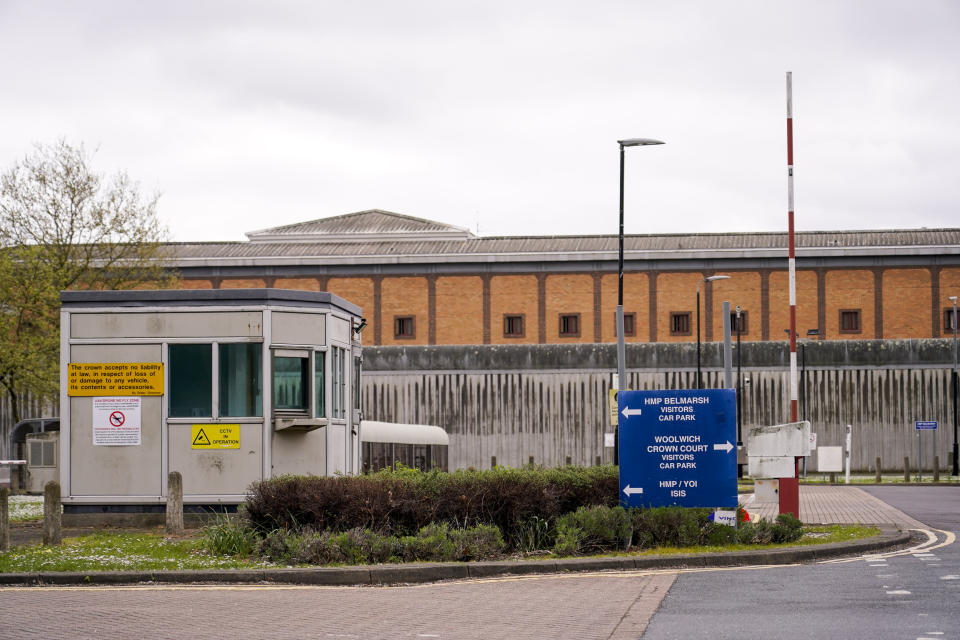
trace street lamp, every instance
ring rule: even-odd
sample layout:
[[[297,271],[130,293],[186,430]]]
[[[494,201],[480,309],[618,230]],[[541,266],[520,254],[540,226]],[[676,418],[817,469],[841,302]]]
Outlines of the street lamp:
[[[641,138],[618,140],[620,152],[619,224],[618,267],[618,302],[616,310],[617,356],[617,368],[618,374],[617,391],[623,390],[626,385],[623,300],[624,222],[624,171],[625,155],[624,151],[626,147],[657,145],[665,144],[658,140]],[[616,464],[619,464],[619,429],[615,428],[615,437],[614,456]]]
[[[738,459],[742,444],[742,367],[741,344],[741,305],[735,306],[736,318],[737,354],[737,376],[736,399],[737,425],[737,445]],[[743,478],[743,465],[738,461],[738,478]]]
[[[732,277],[728,275],[716,275],[703,278],[697,283],[696,304],[697,336],[697,348],[696,352],[697,360],[697,365],[696,388],[700,389],[702,385],[701,380],[701,330],[700,326],[701,322],[700,317],[700,287],[701,283],[725,279]]]
[[[952,383],[954,432],[953,453],[952,475],[956,476],[960,474],[960,461],[958,461],[958,412],[958,380],[958,344],[957,340],[958,332],[958,323],[957,306],[958,296],[951,296],[948,298],[953,304],[953,328],[954,336],[953,369],[951,379]]]

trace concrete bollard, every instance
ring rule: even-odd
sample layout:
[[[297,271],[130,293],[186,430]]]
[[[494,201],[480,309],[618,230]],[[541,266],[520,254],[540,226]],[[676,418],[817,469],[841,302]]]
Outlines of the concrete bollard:
[[[172,471],[168,473],[168,481],[166,505],[166,531],[167,535],[183,535],[184,531],[183,506],[183,491],[182,476],[180,472],[176,471]]]
[[[566,466],[572,466],[572,457],[568,455],[567,457],[566,455]]]
[[[529,464],[531,467],[535,466],[535,460],[534,456],[529,456]]]
[[[491,469],[496,468],[497,464],[497,460],[496,456],[491,456]]]
[[[910,482],[909,456],[904,456],[904,482]]]
[[[933,483],[939,483],[940,479],[940,471],[939,456],[934,456],[933,463]]]
[[[10,489],[4,487],[0,489],[0,551],[5,551],[9,550],[9,503]]]
[[[878,456],[876,459],[876,469],[875,482],[879,485],[882,481],[882,469],[881,458]]]
[[[595,466],[601,466],[602,464],[602,457],[598,455],[595,460]]]
[[[60,545],[62,542],[62,521],[61,488],[58,482],[54,481],[49,481],[44,488],[44,509],[43,532],[43,545]]]

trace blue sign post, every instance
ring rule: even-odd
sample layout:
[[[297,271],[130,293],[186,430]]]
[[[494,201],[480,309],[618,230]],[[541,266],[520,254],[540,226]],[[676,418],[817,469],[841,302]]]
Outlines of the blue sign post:
[[[624,507],[682,506],[687,507],[737,507],[736,403],[734,391],[727,389],[697,390],[621,391],[618,395],[620,500]]]

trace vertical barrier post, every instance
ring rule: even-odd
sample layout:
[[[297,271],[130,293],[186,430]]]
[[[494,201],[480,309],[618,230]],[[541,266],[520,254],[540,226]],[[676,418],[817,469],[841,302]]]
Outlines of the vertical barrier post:
[[[9,501],[10,489],[4,487],[0,489],[0,551],[7,551],[9,548]]]
[[[62,541],[62,525],[61,514],[62,510],[61,499],[61,489],[59,483],[55,481],[49,481],[44,488],[44,510],[43,533],[43,545],[60,545]]]
[[[875,480],[878,485],[882,482],[882,472],[881,457],[878,456],[876,459],[876,475]]]
[[[183,493],[182,476],[180,472],[176,471],[172,471],[168,473],[168,480],[166,510],[166,531],[167,535],[183,535],[184,531],[183,506]]]

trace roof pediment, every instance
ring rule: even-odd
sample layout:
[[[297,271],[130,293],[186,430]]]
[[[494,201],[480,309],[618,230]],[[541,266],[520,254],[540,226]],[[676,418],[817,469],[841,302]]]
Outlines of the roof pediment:
[[[473,240],[476,236],[466,229],[438,222],[377,209],[374,209],[249,232],[245,233],[249,240],[255,242],[358,242],[411,240],[416,241],[451,240]]]

